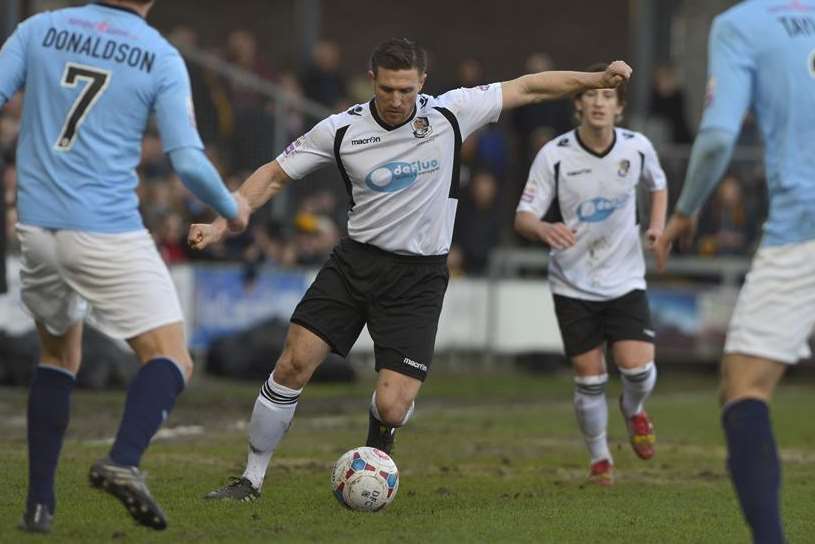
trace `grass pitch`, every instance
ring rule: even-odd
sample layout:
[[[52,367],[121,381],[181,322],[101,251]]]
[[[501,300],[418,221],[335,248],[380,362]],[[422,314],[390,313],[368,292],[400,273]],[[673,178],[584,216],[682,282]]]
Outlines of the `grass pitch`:
[[[51,542],[350,542],[465,542],[742,543],[750,540],[724,469],[724,448],[719,423],[715,378],[663,373],[648,408],[655,420],[658,442],[657,456],[649,462],[639,461],[630,450],[616,402],[620,381],[609,384],[610,434],[618,478],[615,486],[605,489],[586,484],[587,458],[571,409],[571,377],[508,373],[447,376],[437,371],[420,394],[415,419],[398,435],[394,457],[402,473],[398,497],[387,510],[373,515],[346,511],[332,497],[328,483],[330,466],[342,452],[364,443],[371,382],[340,386],[313,384],[306,389],[290,432],[273,460],[260,501],[252,504],[210,503],[200,497],[242,470],[245,454],[245,428],[259,385],[198,379],[182,398],[166,426],[173,436],[155,440],[143,462],[151,489],[169,516],[169,528],[161,533],[135,526],[117,501],[87,486],[87,470],[92,461],[105,454],[121,413],[123,392],[75,393],[72,419],[58,474],[58,510]],[[783,506],[790,543],[813,541],[815,488],[815,397],[811,380],[790,380],[781,388],[772,409],[784,461]],[[15,527],[23,508],[26,487],[25,390],[0,388],[0,542],[45,542],[46,538],[22,534]]]

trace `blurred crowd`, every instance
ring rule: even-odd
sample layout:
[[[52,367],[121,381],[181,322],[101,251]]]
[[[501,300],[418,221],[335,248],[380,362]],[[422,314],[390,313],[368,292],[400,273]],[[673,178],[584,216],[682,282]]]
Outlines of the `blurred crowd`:
[[[316,43],[309,62],[297,68],[271,66],[261,55],[255,35],[238,29],[227,36],[223,46],[209,52],[284,89],[290,97],[280,108],[270,97],[188,60],[198,126],[208,154],[230,188],[235,189],[255,168],[275,157],[282,150],[275,147],[275,133],[284,133],[288,143],[318,122],[320,117],[304,113],[301,102],[308,100],[336,112],[370,99],[371,89],[365,70],[350,75],[341,71],[341,47],[327,40]],[[189,223],[212,220],[212,212],[191,196],[171,169],[154,130],[144,140],[139,191],[143,219],[167,263],[176,264],[192,260],[242,261],[251,269],[263,263],[286,267],[320,265],[345,230],[346,187],[330,167],[292,186],[253,217],[249,230],[202,253],[189,251],[185,239]],[[523,244],[512,232],[512,217],[532,159],[543,144],[574,126],[573,110],[568,100],[530,105],[503,117],[499,123],[484,128],[465,141],[462,151],[462,193],[449,263],[453,274],[484,274],[490,253],[495,246]],[[704,255],[747,255],[756,245],[766,208],[760,164],[752,157],[734,165],[701,215],[696,253]],[[685,105],[685,96],[676,68],[665,64],[654,71],[648,118],[641,128],[652,140],[660,153],[669,179],[672,202],[678,196],[693,135]],[[0,112],[0,160],[8,246],[14,251],[15,183],[14,149],[19,128],[22,97],[18,96]],[[455,87],[483,84],[488,79],[478,59],[464,59],[450,79],[432,71],[424,92],[439,94]],[[558,69],[549,54],[535,53],[518,70],[518,74]],[[196,32],[182,26],[171,33],[171,39],[183,49],[198,47]],[[759,144],[748,119],[741,143],[749,146]],[[277,120],[275,113],[283,111],[284,117]]]

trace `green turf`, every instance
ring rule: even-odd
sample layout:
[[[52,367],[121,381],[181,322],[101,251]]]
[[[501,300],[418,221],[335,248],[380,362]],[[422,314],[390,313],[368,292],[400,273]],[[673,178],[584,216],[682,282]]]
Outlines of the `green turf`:
[[[588,462],[572,416],[570,377],[510,374],[434,375],[423,391],[412,424],[398,436],[394,457],[401,470],[400,490],[394,504],[378,514],[357,514],[339,507],[328,489],[329,468],[343,451],[362,444],[367,427],[366,409],[371,383],[346,386],[311,385],[306,391],[292,429],[275,458],[260,502],[244,505],[203,502],[199,497],[241,470],[245,452],[245,424],[259,385],[200,380],[182,398],[167,426],[203,426],[205,434],[156,441],[144,461],[152,490],[170,517],[170,528],[161,534],[135,526],[118,503],[85,485],[89,464],[107,451],[100,440],[112,436],[120,414],[122,393],[78,393],[74,400],[74,417],[58,475],[59,505],[52,542],[449,542],[656,543],[747,542],[749,538],[725,473],[714,378],[664,374],[649,408],[657,424],[658,454],[650,463],[637,460],[625,441],[623,424],[612,400],[610,434],[618,472],[618,484],[606,490],[583,483]],[[783,386],[772,408],[784,457],[784,512],[790,542],[810,542],[814,518],[810,510],[815,494],[815,400],[811,385],[799,383]],[[0,388],[0,478],[0,542],[45,541],[14,530],[25,495],[24,390]],[[615,379],[608,396],[615,400],[620,386]]]

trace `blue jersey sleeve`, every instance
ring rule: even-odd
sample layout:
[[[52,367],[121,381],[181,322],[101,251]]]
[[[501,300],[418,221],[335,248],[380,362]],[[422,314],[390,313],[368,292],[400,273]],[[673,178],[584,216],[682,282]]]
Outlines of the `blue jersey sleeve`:
[[[727,19],[717,18],[712,27],[709,40],[709,74],[707,103],[700,129],[721,129],[731,132],[738,133],[752,100],[753,92],[755,66],[752,51],[749,43],[732,21]]]
[[[28,20],[20,24],[12,35],[7,40],[0,51],[0,106],[12,98],[24,85],[26,74],[26,60],[27,30],[32,21]]]
[[[168,152],[183,147],[203,148],[203,144],[197,131],[189,76],[183,59],[177,51],[173,50],[165,59],[161,67],[161,71],[159,75],[159,88],[154,107],[158,127],[164,151]]]
[[[184,183],[198,198],[216,210],[219,214],[228,219],[235,219],[238,214],[238,207],[234,198],[225,187],[219,174],[202,150],[186,147],[173,150],[169,154],[173,168]]]

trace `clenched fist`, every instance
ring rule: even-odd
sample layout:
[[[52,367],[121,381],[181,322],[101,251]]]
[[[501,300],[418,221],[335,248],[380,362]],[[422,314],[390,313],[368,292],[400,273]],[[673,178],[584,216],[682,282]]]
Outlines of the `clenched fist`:
[[[602,78],[602,83],[600,88],[616,88],[624,82],[630,79],[632,73],[632,69],[628,64],[623,61],[618,60],[611,63],[605,71]]]
[[[191,248],[198,250],[202,250],[212,244],[219,242],[223,237],[226,227],[225,221],[221,218],[210,224],[191,224],[188,235],[188,243]]]

